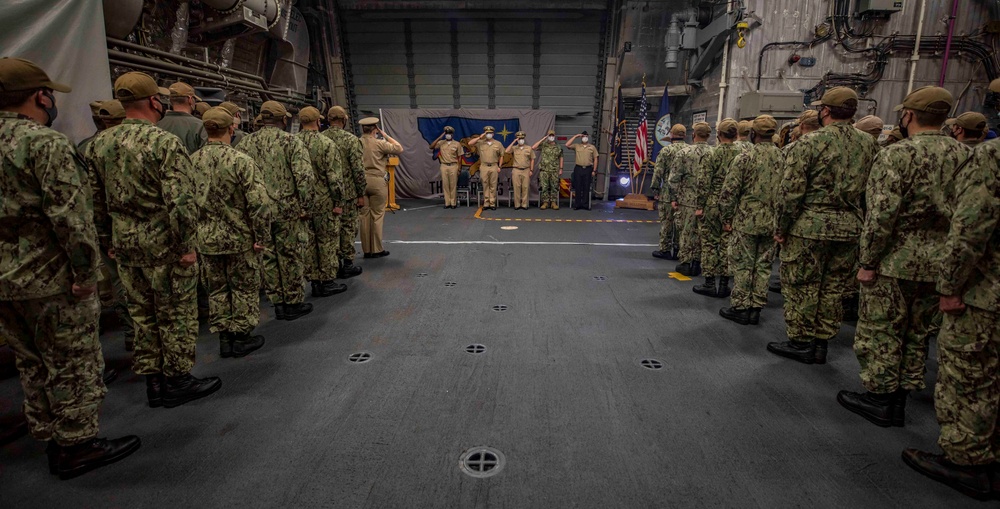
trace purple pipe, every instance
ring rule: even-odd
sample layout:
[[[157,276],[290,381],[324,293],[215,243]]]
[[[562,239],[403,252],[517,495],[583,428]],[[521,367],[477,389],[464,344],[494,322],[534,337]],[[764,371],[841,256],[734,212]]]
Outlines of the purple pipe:
[[[945,82],[951,46],[953,38],[955,23],[957,15],[959,3],[959,0],[953,0],[952,10],[948,25],[948,32],[946,41],[946,45],[943,57],[943,61],[938,86],[943,87]]]

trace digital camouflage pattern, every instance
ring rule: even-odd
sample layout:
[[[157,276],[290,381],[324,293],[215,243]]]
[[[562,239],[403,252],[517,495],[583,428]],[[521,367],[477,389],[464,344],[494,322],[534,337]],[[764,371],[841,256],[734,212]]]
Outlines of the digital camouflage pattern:
[[[202,219],[198,226],[199,253],[219,255],[242,253],[251,248],[255,242],[267,246],[270,241],[270,223],[271,203],[261,181],[258,168],[249,156],[221,142],[212,141],[192,156],[192,163],[207,189],[207,197]]]
[[[338,250],[340,249],[340,216],[333,213],[334,207],[342,207],[346,184],[345,175],[346,168],[336,143],[316,131],[305,130],[298,134],[309,151],[316,177],[316,198],[309,222],[310,228],[309,252],[305,255],[306,263],[306,278],[312,281],[327,281],[335,279],[339,266]]]
[[[190,159],[177,137],[144,120],[126,119],[121,125],[104,130],[92,141],[85,154],[94,195],[94,215],[101,246],[105,250],[113,247],[119,266],[149,267],[176,263],[184,254],[196,251],[197,227],[205,196],[199,193]]]
[[[700,239],[698,233],[698,219],[695,215],[698,193],[697,189],[699,176],[702,170],[702,161],[713,149],[705,142],[697,142],[679,151],[670,163],[667,182],[671,202],[676,202],[679,207],[675,212],[675,220],[679,236],[678,259],[683,263],[689,262],[700,259],[701,249]]]
[[[792,235],[811,239],[856,242],[861,232],[862,214],[861,199],[871,166],[878,149],[874,139],[869,135],[856,129],[848,122],[836,122],[802,137],[787,154],[784,166],[784,175],[778,190],[776,204],[777,227],[774,232],[782,236]]]
[[[202,280],[208,293],[211,332],[216,333],[222,332],[247,333],[253,330],[259,323],[260,309],[260,257],[252,249],[237,253],[201,256]]]
[[[364,195],[367,185],[363,162],[363,150],[359,138],[353,134],[338,127],[331,127],[322,133],[336,143],[346,167],[345,174],[346,185],[344,198],[345,202],[344,211],[340,217],[341,225],[339,234],[340,244],[338,251],[338,259],[353,260],[356,253],[354,242],[358,235],[360,224],[359,208],[356,204],[356,200]]]
[[[20,300],[44,297],[69,292],[73,283],[88,286],[97,285],[99,256],[96,230],[91,215],[90,188],[73,146],[65,136],[28,119],[6,112],[0,112],[0,151],[3,173],[0,177],[0,196],[4,197],[0,205],[0,300]]]
[[[540,144],[539,183],[539,187],[540,203],[549,203],[558,202],[560,191],[560,180],[559,175],[560,169],[559,162],[563,155],[561,147],[555,142],[550,142],[546,140]]]
[[[904,140],[881,150],[876,158],[867,181],[866,201],[868,209],[860,239],[860,264],[878,267],[878,274],[911,281],[935,282],[938,275],[928,268],[938,265],[947,238],[955,193],[954,178],[958,168],[972,154],[970,149],[949,137],[936,131],[915,134]]]
[[[782,162],[781,151],[773,143],[764,142],[753,145],[751,149],[733,158],[719,194],[719,207],[723,224],[731,225],[733,230],[752,235],[770,235],[774,225],[774,193],[782,178]]]
[[[199,119],[188,113],[175,111],[167,111],[164,117],[156,125],[160,128],[178,137],[189,155],[192,155],[207,143],[207,134],[204,128],[203,122]]]
[[[729,267],[733,277],[733,286],[731,296],[731,304],[734,309],[742,310],[754,308],[763,308],[767,303],[768,285],[774,258],[775,244],[771,235],[755,235],[737,231],[733,233],[729,243]]]
[[[182,268],[178,262],[150,267],[119,266],[119,275],[127,293],[129,310],[135,325],[133,361],[133,371],[139,375],[162,373],[166,376],[177,376],[189,373],[194,366],[196,343],[198,332],[197,288],[198,280],[198,264]]]
[[[785,300],[784,311],[787,335],[791,341],[807,342],[813,339],[828,340],[836,336],[840,329],[843,315],[843,295],[856,286],[857,256],[857,243],[810,239],[791,235],[780,248],[780,275],[782,294]]]
[[[702,273],[705,277],[730,275],[727,257],[730,234],[724,232],[719,201],[723,184],[733,159],[743,151],[732,143],[720,143],[704,158],[697,188],[698,198],[697,208],[704,211],[700,223]]]
[[[654,195],[658,200],[658,218],[661,225],[659,239],[659,252],[676,252],[679,247],[679,238],[676,227],[675,214],[670,202],[668,193],[664,194],[663,187],[667,185],[667,179],[669,172],[669,167],[673,159],[679,151],[688,146],[682,142],[674,142],[661,149],[656,160],[650,188]]]
[[[274,126],[265,126],[257,131],[246,136],[242,141],[238,149],[251,157],[257,165],[265,187],[273,205],[272,221],[279,222],[296,220],[313,206],[315,187],[315,176],[308,151],[300,139]]]

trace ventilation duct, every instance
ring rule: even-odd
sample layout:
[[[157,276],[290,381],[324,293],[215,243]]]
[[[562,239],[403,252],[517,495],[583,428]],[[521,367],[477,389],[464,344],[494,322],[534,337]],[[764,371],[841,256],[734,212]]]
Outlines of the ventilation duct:
[[[667,69],[677,69],[679,60],[679,52],[684,49],[694,49],[696,46],[696,38],[698,26],[698,14],[696,10],[689,9],[672,14],[665,39],[666,50],[665,65]]]
[[[277,38],[276,44],[278,56],[269,84],[272,88],[285,89],[302,94],[306,94],[307,86],[308,67],[310,59],[310,42],[308,29],[304,17],[296,8],[288,8],[283,12],[280,20],[271,30],[271,35]]]

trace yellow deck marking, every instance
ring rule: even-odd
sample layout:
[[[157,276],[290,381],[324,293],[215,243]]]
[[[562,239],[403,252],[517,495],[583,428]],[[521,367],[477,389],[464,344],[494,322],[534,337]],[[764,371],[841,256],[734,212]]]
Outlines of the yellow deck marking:
[[[672,272],[668,273],[669,278],[675,279],[679,281],[691,281],[692,279],[677,272]]]
[[[617,219],[596,220],[590,219],[585,220],[581,219],[537,218],[504,218],[482,217],[483,209],[481,206],[476,212],[474,216],[478,220],[497,221],[536,222],[548,222],[569,223],[573,222],[582,223],[621,223],[626,224],[630,223],[641,224],[659,224],[659,220],[639,220]]]

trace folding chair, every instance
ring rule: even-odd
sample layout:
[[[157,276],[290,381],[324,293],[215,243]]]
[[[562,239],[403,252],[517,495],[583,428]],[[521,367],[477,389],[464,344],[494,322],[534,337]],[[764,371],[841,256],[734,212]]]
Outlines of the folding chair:
[[[592,209],[592,203],[594,187],[594,183],[593,182],[587,194],[588,209]],[[575,191],[571,185],[570,190],[570,194],[569,203],[570,207],[572,207],[574,203],[574,199]]]
[[[472,180],[468,169],[464,168],[459,173],[456,189],[456,200],[461,201],[463,195],[466,202],[466,207],[470,206],[473,189]]]

